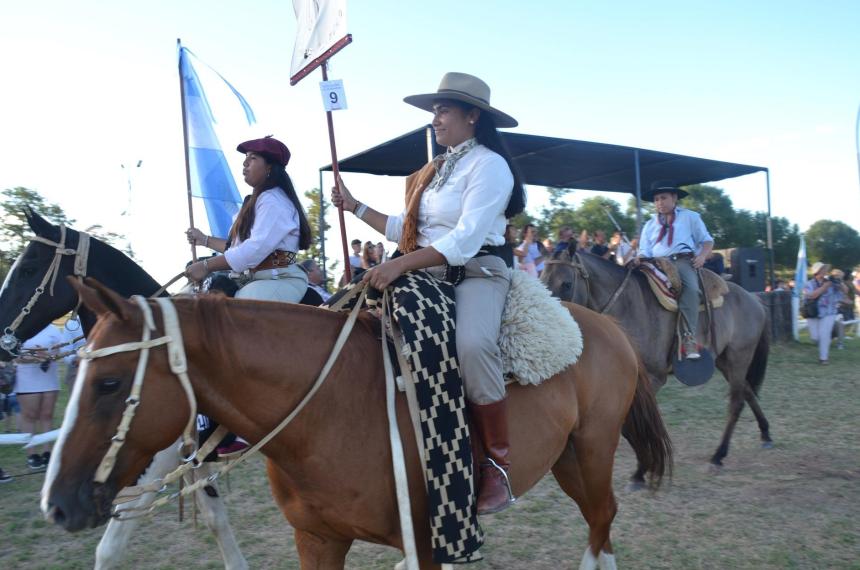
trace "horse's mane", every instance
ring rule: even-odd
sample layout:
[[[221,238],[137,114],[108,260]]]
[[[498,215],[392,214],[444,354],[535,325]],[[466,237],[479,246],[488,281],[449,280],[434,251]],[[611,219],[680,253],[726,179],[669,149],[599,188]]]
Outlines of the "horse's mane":
[[[232,367],[241,370],[241,363],[236,357],[236,348],[227,340],[242,330],[233,316],[239,311],[245,311],[269,318],[273,313],[269,303],[264,304],[256,301],[233,299],[221,294],[202,295],[173,297],[173,300],[182,321],[190,324],[182,326],[194,326],[200,331],[204,350],[211,353],[224,355]],[[340,328],[347,318],[347,314],[311,306],[282,303],[283,318],[288,318],[292,315],[307,314],[313,313],[314,318],[318,320],[320,327]],[[351,336],[360,330],[370,334],[377,334],[379,330],[378,320],[368,315],[361,315]],[[284,337],[284,343],[291,342],[290,338]]]

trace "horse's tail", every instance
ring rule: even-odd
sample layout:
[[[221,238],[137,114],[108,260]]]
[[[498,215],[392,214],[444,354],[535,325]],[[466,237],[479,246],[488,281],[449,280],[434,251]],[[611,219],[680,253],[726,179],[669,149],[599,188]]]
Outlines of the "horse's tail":
[[[649,474],[652,485],[658,488],[664,475],[671,476],[673,459],[672,444],[658,407],[652,384],[646,373],[644,364],[638,354],[638,379],[633,400],[622,428],[622,434],[632,447],[639,463],[639,473]]]
[[[752,390],[757,396],[765,377],[769,353],[770,339],[770,329],[768,321],[763,328],[750,365],[747,371],[746,379]]]

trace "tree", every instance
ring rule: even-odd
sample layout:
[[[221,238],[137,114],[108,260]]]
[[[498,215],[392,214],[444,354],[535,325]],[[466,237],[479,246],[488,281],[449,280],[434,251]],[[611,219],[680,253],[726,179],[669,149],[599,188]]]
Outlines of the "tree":
[[[2,221],[0,228],[0,236],[3,246],[3,253],[14,252],[13,259],[18,256],[32,236],[26,218],[25,211],[28,207],[53,223],[58,224],[62,223],[68,226],[74,224],[74,220],[68,218],[63,210],[57,205],[46,202],[42,196],[36,191],[22,187],[17,187],[1,191],[4,198],[2,205],[0,205]]]
[[[771,217],[774,258],[775,265],[794,269],[800,240],[800,234],[798,226],[790,222],[786,217]],[[767,247],[766,228],[767,213],[763,212],[757,212],[753,214],[757,231],[756,243],[762,247]]]
[[[627,235],[632,236],[635,230],[635,219],[622,212],[620,203],[606,197],[597,196],[584,199],[576,211],[571,224],[576,233],[586,229],[590,234],[600,229],[610,236],[616,229],[607,213],[608,211]]]
[[[71,227],[76,221],[67,216],[60,206],[47,202],[37,191],[21,187],[17,187],[2,191],[4,199],[0,209],[0,270],[0,283],[4,280],[11,266],[24,249],[32,237],[32,233],[26,219],[25,211],[28,207],[52,223],[65,225]],[[97,224],[83,230],[92,236],[121,250],[134,260],[134,255],[130,244],[124,235],[107,229]]]
[[[734,247],[738,245],[751,245],[753,236],[748,234],[744,239],[751,239],[745,243],[735,240],[735,232],[739,229],[737,225],[737,216],[731,200],[720,188],[704,185],[692,185],[683,188],[689,192],[689,196],[680,201],[681,206],[699,213],[710,233],[714,238],[716,248]]]
[[[821,261],[842,269],[849,269],[860,263],[860,234],[855,230],[843,222],[830,220],[819,220],[812,224],[805,234],[810,261]]]
[[[0,283],[4,280],[13,263],[21,253],[31,238],[31,232],[26,219],[25,211],[27,206],[53,223],[69,225],[73,224],[74,220],[68,218],[61,208],[57,205],[48,203],[38,192],[22,187],[16,187],[3,190],[2,194],[4,199],[0,209],[0,259]]]
[[[325,211],[328,205],[324,199],[321,200],[321,194],[318,188],[313,188],[304,192],[304,196],[310,203],[306,213],[311,232],[311,246],[303,252],[299,252],[297,258],[299,262],[308,259],[313,259],[322,268],[325,264],[322,253],[322,238],[331,227],[325,221]],[[337,272],[339,261],[335,261],[326,267],[326,285],[331,291],[331,285],[335,282],[333,277]]]
[[[306,251],[299,253],[298,260],[312,259],[321,265],[323,264],[321,237],[328,231],[330,227],[325,221],[325,212],[327,205],[324,199],[321,200],[321,194],[318,188],[313,188],[304,192],[304,196],[310,203],[306,213],[311,232],[311,245]]]
[[[540,218],[533,221],[537,228],[538,235],[543,239],[547,237],[556,241],[559,228],[566,226],[572,226],[574,222],[575,210],[566,202],[565,197],[570,191],[567,189],[547,187],[546,190],[549,194],[549,208],[542,208]]]

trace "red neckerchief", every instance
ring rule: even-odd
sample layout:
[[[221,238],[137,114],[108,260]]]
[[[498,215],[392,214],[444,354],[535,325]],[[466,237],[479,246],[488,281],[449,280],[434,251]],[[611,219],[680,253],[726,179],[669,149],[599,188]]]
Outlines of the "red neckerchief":
[[[674,209],[671,213],[666,215],[665,218],[662,214],[658,214],[658,221],[661,225],[661,230],[655,243],[659,243],[668,232],[668,246],[672,247],[673,239],[673,226],[676,216],[676,212]]]

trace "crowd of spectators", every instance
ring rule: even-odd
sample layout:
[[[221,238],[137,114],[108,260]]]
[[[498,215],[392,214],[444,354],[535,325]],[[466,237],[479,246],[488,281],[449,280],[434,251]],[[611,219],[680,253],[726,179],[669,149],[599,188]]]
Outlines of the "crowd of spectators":
[[[507,228],[507,240],[514,250],[515,267],[538,278],[544,269],[545,261],[565,251],[573,252],[586,252],[623,265],[630,261],[637,251],[637,238],[630,240],[621,231],[615,231],[609,241],[604,230],[590,231],[584,229],[577,235],[571,226],[563,226],[557,231],[556,242],[550,237],[541,238],[535,224],[526,224],[519,232],[515,226],[509,224]]]

